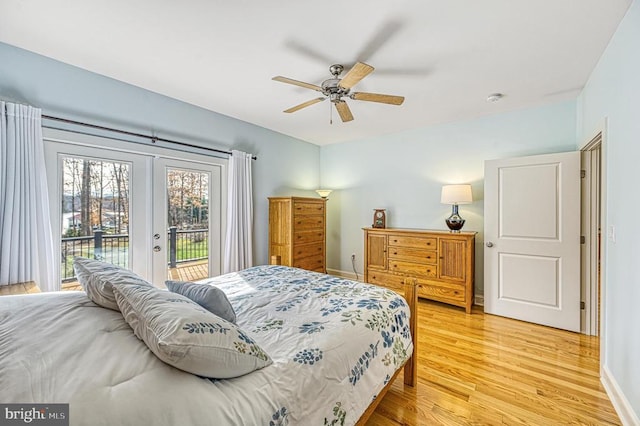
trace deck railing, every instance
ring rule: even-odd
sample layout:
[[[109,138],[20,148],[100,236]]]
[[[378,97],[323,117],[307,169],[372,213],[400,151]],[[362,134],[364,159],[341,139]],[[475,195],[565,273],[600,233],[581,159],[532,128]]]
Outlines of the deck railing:
[[[62,282],[68,282],[76,280],[72,264],[75,256],[87,257],[111,263],[128,269],[129,234],[106,234],[100,230],[96,230],[93,236],[61,238],[61,272]],[[174,269],[179,263],[204,259],[208,259],[208,230],[179,230],[175,227],[170,227],[168,233],[169,249],[167,253],[167,264]]]

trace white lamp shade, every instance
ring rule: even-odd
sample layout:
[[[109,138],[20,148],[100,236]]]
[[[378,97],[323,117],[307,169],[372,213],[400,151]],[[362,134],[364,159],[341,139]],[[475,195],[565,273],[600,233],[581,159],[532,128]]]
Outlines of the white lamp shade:
[[[441,204],[468,204],[473,201],[472,197],[471,184],[461,184],[459,185],[445,185],[442,187],[441,198]]]
[[[315,191],[320,197],[325,198],[326,198],[329,196],[332,191],[333,190],[327,189],[318,189]]]

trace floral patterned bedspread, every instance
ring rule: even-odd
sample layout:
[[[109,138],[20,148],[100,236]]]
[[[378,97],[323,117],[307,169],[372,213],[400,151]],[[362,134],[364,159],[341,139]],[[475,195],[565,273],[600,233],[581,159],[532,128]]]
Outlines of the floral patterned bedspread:
[[[279,266],[258,266],[239,272],[201,281],[218,286],[225,291],[236,312],[238,325],[271,356],[274,364],[241,377],[225,380],[206,379],[178,370],[163,363],[137,338],[120,313],[96,306],[82,291],[0,297],[0,402],[70,403],[70,425],[213,425],[353,425],[413,350],[409,328],[409,309],[404,299],[395,293],[383,288],[298,269]]]
[[[226,276],[200,281],[216,285],[225,291],[236,311],[239,326],[249,333],[274,360],[274,366],[266,368],[278,371],[278,385],[273,395],[279,406],[272,416],[271,424],[338,425],[354,424],[379,392],[413,352],[409,326],[409,309],[405,300],[396,293],[384,288],[299,269],[280,266],[259,266]]]

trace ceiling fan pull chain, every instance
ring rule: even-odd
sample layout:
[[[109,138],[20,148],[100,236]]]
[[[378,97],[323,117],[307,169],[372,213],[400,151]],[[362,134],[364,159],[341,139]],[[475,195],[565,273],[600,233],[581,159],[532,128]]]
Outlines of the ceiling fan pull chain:
[[[332,102],[329,102],[330,116],[330,125],[334,124],[333,123],[332,118]]]

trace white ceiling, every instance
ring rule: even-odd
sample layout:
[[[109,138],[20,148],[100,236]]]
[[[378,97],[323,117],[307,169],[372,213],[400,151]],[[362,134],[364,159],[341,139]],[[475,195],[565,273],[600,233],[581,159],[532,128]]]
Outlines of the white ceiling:
[[[395,0],[310,1],[290,0],[194,0],[190,1],[126,0],[0,0],[0,41],[223,114],[321,145],[363,138],[574,98],[581,90],[632,0]],[[318,85],[330,75],[327,67],[336,62],[347,67],[360,60],[377,68],[353,90],[406,96],[403,106],[396,106],[349,100],[355,120],[344,124],[333,110],[333,125],[329,124],[329,102],[320,103],[289,115],[281,111],[318,96],[317,92],[270,80],[277,74]],[[486,103],[486,96],[497,91],[507,95],[498,103]]]

